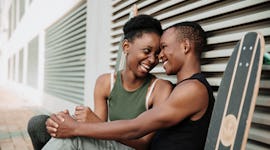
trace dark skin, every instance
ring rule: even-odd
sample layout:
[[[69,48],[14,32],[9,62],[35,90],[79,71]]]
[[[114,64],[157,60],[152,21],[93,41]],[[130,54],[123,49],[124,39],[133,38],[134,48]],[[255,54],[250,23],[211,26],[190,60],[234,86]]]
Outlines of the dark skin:
[[[134,119],[128,120],[121,120],[104,123],[81,123],[77,122],[67,114],[53,115],[52,119],[56,121],[59,126],[53,131],[49,131],[56,137],[63,137],[84,136],[102,139],[111,139],[115,140],[130,139],[136,139],[141,137],[158,129],[169,127],[174,125],[187,118],[193,121],[200,119],[206,111],[208,104],[208,93],[206,88],[203,84],[196,80],[186,80],[186,81],[179,83],[173,90],[169,97],[160,105],[143,113]],[[168,75],[176,74],[178,82],[190,77],[194,74],[200,72],[200,62],[195,53],[194,43],[187,39],[178,40],[176,37],[176,33],[175,28],[170,28],[164,32],[161,38],[161,52],[159,56],[163,63],[163,67]]]
[[[149,71],[157,65],[158,61],[158,55],[160,51],[159,46],[159,42],[160,38],[157,34],[153,33],[144,33],[141,37],[137,37],[134,41],[130,41],[126,40],[123,43],[123,51],[127,54],[126,59],[126,68],[121,72],[123,87],[128,91],[133,91],[140,87],[145,80],[145,78],[149,75]],[[95,108],[93,112],[89,107],[81,106],[76,107],[74,116],[69,119],[75,122],[80,123],[99,123],[106,122],[108,117],[107,99],[110,94],[110,74],[104,74],[99,77],[96,82],[94,94],[94,98]],[[158,80],[151,95],[149,99],[148,106],[152,106],[153,108],[163,103],[163,102],[169,95],[172,89],[171,82],[163,80]],[[150,133],[142,137],[134,140],[119,139],[119,143],[120,142],[134,148],[139,149],[147,149],[150,141],[154,133]],[[52,116],[51,114],[51,118],[47,120],[46,124],[48,132],[50,133],[52,137],[55,137],[55,127],[60,127],[58,123],[59,121],[62,122],[62,119],[56,121],[56,116],[61,116],[68,115],[68,111],[64,111]],[[70,131],[66,130],[66,134],[69,134]]]

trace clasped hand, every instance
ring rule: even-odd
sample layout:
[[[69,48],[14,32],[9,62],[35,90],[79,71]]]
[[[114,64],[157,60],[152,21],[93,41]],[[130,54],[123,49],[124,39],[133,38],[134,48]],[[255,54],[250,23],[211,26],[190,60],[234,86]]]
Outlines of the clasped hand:
[[[68,110],[65,110],[60,112],[56,114],[52,114],[47,120],[46,123],[46,127],[48,132],[52,137],[63,138],[75,136],[75,131],[79,122],[91,122],[91,117],[92,119],[95,115],[92,110],[88,107],[82,106],[77,106],[75,109],[75,114],[72,116],[70,115]]]

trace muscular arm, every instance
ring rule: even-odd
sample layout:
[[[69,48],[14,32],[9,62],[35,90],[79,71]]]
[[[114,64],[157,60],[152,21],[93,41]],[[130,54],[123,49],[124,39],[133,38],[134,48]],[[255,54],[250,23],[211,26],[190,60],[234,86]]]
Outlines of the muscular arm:
[[[104,74],[99,77],[96,82],[94,93],[94,102],[95,106],[94,113],[91,114],[91,110],[88,110],[88,113],[81,113],[84,114],[90,114],[88,115],[87,115],[87,120],[81,122],[106,122],[108,116],[107,99],[110,93],[110,88],[111,84],[110,77],[111,79],[110,74]],[[162,79],[158,80],[150,97],[150,105],[154,105],[152,106],[154,107],[158,106],[161,103],[169,96],[172,89],[171,83],[169,81],[161,80]],[[131,147],[138,149],[147,149],[149,142],[151,139],[154,133],[150,133],[140,138],[131,140],[117,140],[120,142]],[[80,107],[75,108],[79,110]]]
[[[187,117],[190,117],[195,120],[200,118],[206,110],[208,103],[208,96],[206,88],[202,84],[197,81],[187,81],[182,83],[175,88],[172,93],[168,98],[163,104],[143,113],[136,118],[131,120],[124,120],[114,121],[107,123],[99,123],[89,124],[85,123],[75,124],[74,125],[77,129],[74,130],[74,135],[87,136],[104,139],[115,139],[119,140],[126,139],[133,139],[141,137],[146,134],[156,130],[162,128],[168,127],[176,124],[181,121]]]

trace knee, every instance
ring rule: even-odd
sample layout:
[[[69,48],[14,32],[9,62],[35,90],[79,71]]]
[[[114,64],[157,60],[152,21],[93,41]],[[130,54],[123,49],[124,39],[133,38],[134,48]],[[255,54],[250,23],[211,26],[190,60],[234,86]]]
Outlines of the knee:
[[[42,130],[40,129],[46,128],[46,124],[45,126],[46,120],[50,117],[47,115],[36,115],[38,116],[34,116],[28,121],[27,130],[29,134],[32,134],[36,132]]]

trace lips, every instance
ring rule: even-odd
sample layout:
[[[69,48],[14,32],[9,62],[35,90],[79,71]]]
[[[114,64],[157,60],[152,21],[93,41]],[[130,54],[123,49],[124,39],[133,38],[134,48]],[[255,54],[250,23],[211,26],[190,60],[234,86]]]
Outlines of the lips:
[[[146,72],[149,72],[151,68],[151,67],[145,64],[141,64],[141,68]]]
[[[164,67],[168,62],[169,61],[164,61],[163,64]]]

